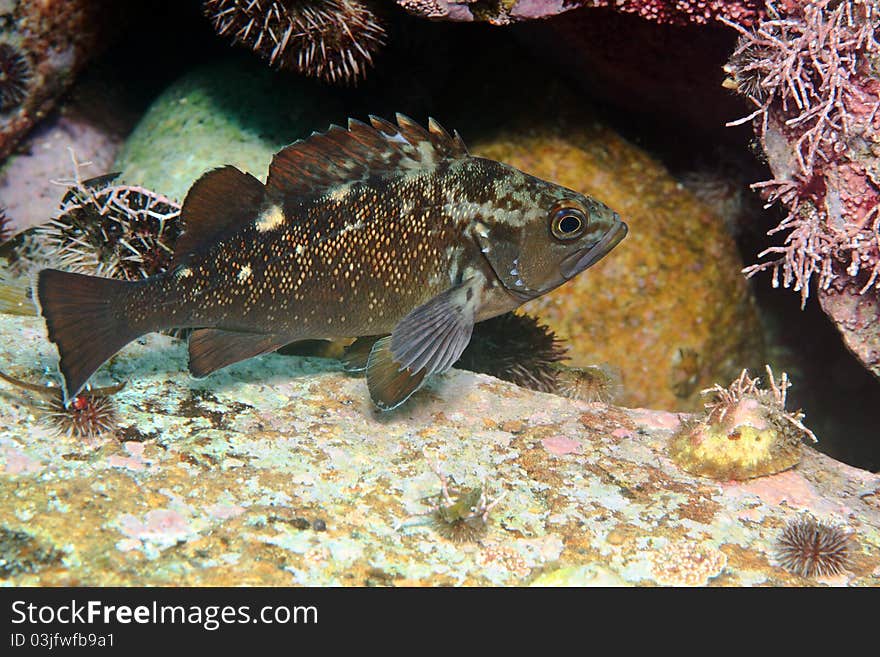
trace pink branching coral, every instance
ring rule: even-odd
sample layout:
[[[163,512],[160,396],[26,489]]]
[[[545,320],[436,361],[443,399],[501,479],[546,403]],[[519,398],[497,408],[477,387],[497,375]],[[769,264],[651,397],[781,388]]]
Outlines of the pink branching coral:
[[[657,23],[678,25],[707,23],[723,16],[746,25],[761,14],[761,0],[565,0],[506,0],[502,2],[489,2],[478,0],[397,0],[398,4],[409,12],[425,18],[461,21],[484,20],[494,24],[506,24],[517,21],[544,18],[581,7],[609,7],[619,12],[635,14]]]
[[[728,125],[753,121],[775,178],[751,185],[764,194],[768,207],[779,202],[788,210],[783,220],[767,234],[787,232],[784,244],[768,247],[758,257],[772,256],[771,260],[745,268],[747,276],[770,269],[774,288],[781,284],[800,292],[805,304],[813,275],[823,290],[844,271],[850,278],[866,272],[861,292],[880,286],[880,190],[876,165],[880,135],[880,44],[876,27],[880,16],[880,5],[874,0],[815,0],[804,3],[787,2],[784,6],[768,2],[768,18],[750,29],[720,18],[742,35],[726,70],[731,77],[724,84],[747,96],[756,107],[753,113]]]

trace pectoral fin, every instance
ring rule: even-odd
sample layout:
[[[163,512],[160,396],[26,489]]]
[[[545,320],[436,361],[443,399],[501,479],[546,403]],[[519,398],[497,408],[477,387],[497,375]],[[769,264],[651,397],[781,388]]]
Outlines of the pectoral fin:
[[[189,341],[189,370],[193,376],[203,377],[221,368],[259,355],[277,350],[291,341],[288,336],[239,332],[216,329],[197,329],[192,332]]]
[[[374,342],[367,364],[367,382],[373,402],[382,410],[391,410],[399,405],[421,387],[429,375],[447,370],[456,362],[469,342],[473,328],[476,310],[479,305],[480,287],[477,279],[471,278],[439,295],[411,312],[401,320],[391,335]]]

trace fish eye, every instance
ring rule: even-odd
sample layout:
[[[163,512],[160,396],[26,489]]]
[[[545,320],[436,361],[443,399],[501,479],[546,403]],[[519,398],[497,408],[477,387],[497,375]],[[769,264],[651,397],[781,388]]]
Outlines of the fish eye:
[[[551,230],[553,236],[560,240],[569,240],[577,238],[583,233],[587,225],[587,220],[585,214],[577,208],[566,207],[556,210],[552,217]]]

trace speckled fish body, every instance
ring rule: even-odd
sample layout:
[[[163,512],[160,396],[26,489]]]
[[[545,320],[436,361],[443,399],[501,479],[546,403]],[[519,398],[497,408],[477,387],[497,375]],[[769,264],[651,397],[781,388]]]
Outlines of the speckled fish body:
[[[450,368],[467,345],[474,323],[501,314],[563,283],[598,260],[623,238],[627,228],[615,213],[598,201],[491,160],[470,156],[458,135],[451,136],[431,120],[427,130],[399,115],[397,125],[373,117],[370,125],[352,121],[347,130],[336,127],[285,148],[274,157],[266,184],[230,166],[209,172],[193,185],[182,207],[183,231],[169,272],[132,284],[44,269],[39,278],[38,295],[51,339],[58,345],[67,395],[75,395],[95,369],[126,343],[145,333],[173,327],[191,327],[190,370],[197,376],[302,339],[359,337],[346,361],[349,370],[366,369],[370,394],[379,408],[390,409],[405,401],[432,374]],[[84,331],[105,338],[100,345],[83,345]]]

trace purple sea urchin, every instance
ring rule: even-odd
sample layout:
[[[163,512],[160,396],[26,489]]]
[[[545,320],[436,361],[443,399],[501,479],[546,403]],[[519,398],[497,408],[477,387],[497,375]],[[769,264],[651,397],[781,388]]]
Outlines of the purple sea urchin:
[[[556,392],[557,372],[555,364],[566,358],[566,350],[561,340],[546,326],[530,315],[508,313],[476,324],[469,344],[456,366],[470,371],[488,374],[526,388],[547,392]]]
[[[805,515],[789,522],[776,543],[776,556],[781,566],[792,573],[805,577],[827,576],[841,573],[849,564],[849,545],[851,538],[850,534],[838,526],[821,522],[809,515]]]
[[[115,431],[117,420],[116,408],[111,396],[125,387],[125,382],[112,386],[86,391],[77,396],[65,407],[60,388],[29,383],[9,376],[0,371],[0,379],[17,387],[36,393],[40,401],[35,405],[42,418],[59,434],[71,438],[91,438]]]
[[[31,69],[26,57],[15,47],[7,43],[0,43],[0,113],[8,112],[21,104],[27,94],[28,85],[31,77]]]
[[[203,5],[205,14],[212,22],[217,33],[250,48],[275,66],[291,70],[335,84],[353,84],[365,77],[367,69],[373,64],[373,56],[385,42],[385,30],[368,1],[362,0],[205,0]]]

